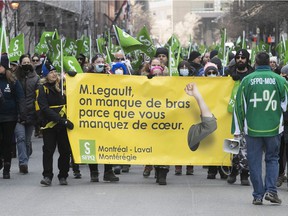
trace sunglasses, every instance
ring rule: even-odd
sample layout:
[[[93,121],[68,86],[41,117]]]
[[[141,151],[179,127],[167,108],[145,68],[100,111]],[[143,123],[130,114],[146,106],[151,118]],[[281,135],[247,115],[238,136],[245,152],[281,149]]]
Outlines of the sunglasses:
[[[117,61],[124,61],[126,59],[122,58],[116,58]]]
[[[32,59],[32,62],[39,62],[39,59]]]
[[[208,70],[207,75],[217,75],[217,72],[213,71],[209,71]]]
[[[240,59],[241,58],[243,60],[247,58],[243,56],[236,56],[236,59]]]

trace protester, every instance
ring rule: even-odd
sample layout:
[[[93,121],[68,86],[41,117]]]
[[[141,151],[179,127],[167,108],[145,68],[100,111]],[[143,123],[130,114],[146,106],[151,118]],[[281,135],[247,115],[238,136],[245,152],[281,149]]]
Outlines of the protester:
[[[73,123],[67,119],[66,114],[66,98],[64,93],[62,96],[61,89],[61,82],[60,78],[56,72],[55,68],[47,62],[43,66],[43,77],[41,80],[41,84],[39,88],[39,95],[37,100],[39,105],[42,118],[43,134],[43,174],[42,172],[43,178],[40,183],[45,186],[50,186],[54,175],[53,172],[53,156],[57,145],[59,151],[58,166],[59,172],[58,177],[60,185],[67,185],[67,180],[69,168],[70,154],[71,154],[70,145],[67,133],[67,129],[72,130],[74,127]]]
[[[240,138],[243,132],[247,143],[247,155],[250,172],[250,177],[253,187],[253,192],[252,194],[254,198],[252,203],[255,205],[262,205],[262,201],[263,197],[272,203],[282,204],[277,194],[276,182],[278,175],[279,163],[278,165],[281,134],[283,131],[283,113],[287,108],[288,84],[286,80],[271,71],[269,64],[269,55],[265,52],[261,52],[256,55],[255,61],[256,71],[243,79],[238,90],[234,110],[232,132],[235,138]],[[266,170],[264,184],[262,178],[262,156],[264,150]],[[270,80],[261,82],[258,80]]]
[[[40,61],[40,57],[36,52],[31,58],[32,61],[31,61],[35,71],[36,71],[37,75],[41,77],[42,73],[42,62]]]
[[[36,92],[38,88],[39,82],[39,77],[36,73],[31,63],[29,55],[24,54],[19,58],[20,65],[15,72],[15,74],[21,85],[24,91],[25,98],[26,102],[26,121],[21,123],[19,122],[16,124],[15,133],[17,148],[18,152],[19,168],[20,173],[24,174],[28,174],[28,165],[29,157],[32,153],[32,142],[31,140],[34,128],[34,124],[35,124],[37,120],[37,116],[35,108]]]
[[[92,73],[111,73],[109,64],[106,64],[104,58],[101,54],[97,54],[92,58],[92,62],[93,70],[89,72]],[[115,182],[119,181],[119,177],[115,176],[115,174],[112,168],[113,168],[113,165],[111,164],[104,164],[104,173],[103,180],[106,181]],[[93,182],[99,182],[99,175],[98,164],[89,164],[90,176],[90,181]],[[97,79],[97,77],[94,78]]]
[[[26,116],[25,107],[26,109],[24,92],[20,83],[13,75],[9,69],[9,61],[7,55],[1,54],[0,73],[0,90],[1,94],[0,119],[0,134],[1,138],[0,145],[0,170],[3,166],[4,161],[3,179],[10,179],[11,157],[11,146],[15,128],[17,121],[23,124],[26,120]],[[1,161],[3,157],[3,162]]]
[[[192,68],[192,69],[197,76],[199,76],[199,71],[204,67],[200,64],[201,60],[201,53],[200,53],[196,51],[192,51],[190,54],[188,61],[190,64]]]
[[[191,65],[186,61],[181,61],[178,65],[178,70],[179,76],[191,76],[195,75],[193,70],[192,69]],[[188,165],[186,167],[186,175],[193,175],[194,171],[194,166]],[[182,165],[176,165],[175,168],[175,175],[182,175]]]
[[[96,54],[92,59],[92,68],[90,72],[98,73],[102,73],[111,74],[110,69],[110,65],[106,63],[105,64],[105,60],[104,57],[100,54]]]
[[[166,65],[164,66],[168,67],[169,53],[168,49],[164,47],[161,47],[157,48],[155,56],[156,57],[160,60],[161,64]]]
[[[241,185],[245,186],[249,186],[250,184],[248,177],[249,179],[249,169],[247,159],[247,148],[245,142],[245,138],[242,143],[241,148],[238,154],[234,154],[233,156],[232,163],[232,170],[227,179],[228,184],[233,184],[236,182],[237,176],[240,172],[240,177]],[[241,49],[236,52],[236,54],[234,58],[235,62],[235,66],[234,64],[228,69],[227,74],[231,76],[234,81],[240,81],[246,76],[253,72],[254,70],[249,64],[249,59],[250,55],[249,52],[245,49]]]
[[[282,136],[281,137],[281,141],[279,155],[279,169],[278,176],[276,184],[277,187],[281,187],[282,183],[287,180],[287,176],[285,174],[286,167],[288,155],[288,113],[287,111],[283,113],[284,127],[284,131]],[[281,76],[288,80],[288,65],[285,65],[285,66],[281,68]],[[270,63],[271,61],[271,56],[270,58]],[[271,67],[271,62],[270,65]]]
[[[219,72],[216,64],[209,62],[205,65],[204,70],[204,75],[210,77],[215,77],[219,75]]]

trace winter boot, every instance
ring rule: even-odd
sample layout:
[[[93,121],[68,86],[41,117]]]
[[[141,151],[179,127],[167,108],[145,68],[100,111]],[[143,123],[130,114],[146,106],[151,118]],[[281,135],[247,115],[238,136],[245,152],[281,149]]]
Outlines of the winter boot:
[[[10,171],[11,163],[7,162],[4,163],[3,175],[3,179],[10,179]]]
[[[104,175],[103,180],[106,181],[115,182],[119,181],[119,177],[115,176],[115,175],[112,169],[104,173]]]
[[[165,185],[167,184],[166,180],[167,174],[169,171],[168,169],[159,168],[159,172],[158,176],[159,175],[158,179],[159,179],[158,181],[159,185]]]
[[[99,175],[98,171],[94,171],[90,172],[90,182],[99,182]]]

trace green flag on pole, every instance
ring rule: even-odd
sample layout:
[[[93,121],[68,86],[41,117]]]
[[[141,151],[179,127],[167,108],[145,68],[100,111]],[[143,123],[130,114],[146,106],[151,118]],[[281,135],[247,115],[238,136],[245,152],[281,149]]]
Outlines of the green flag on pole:
[[[79,73],[83,73],[83,71],[80,65],[77,60],[74,56],[64,56],[63,59],[63,63],[64,71],[68,72],[69,71],[73,71]]]
[[[143,44],[133,37],[131,36],[127,33],[123,31],[123,30],[116,26],[114,26],[114,29],[119,43],[121,47],[125,53],[128,53],[135,50],[141,50],[141,49],[143,46]]]
[[[10,61],[18,61],[21,55],[23,55],[25,52],[24,39],[24,35],[23,33],[19,35],[12,39],[11,39],[8,50],[8,56]]]
[[[143,45],[143,47],[141,49],[144,53],[150,57],[154,57],[156,53],[156,50],[151,39],[147,28],[144,26],[139,32],[137,35],[137,40],[141,42]]]
[[[66,56],[76,56],[77,50],[76,41],[72,39],[68,38],[67,37],[64,43],[63,50],[63,55]]]
[[[90,54],[90,47],[89,49],[90,45],[89,38],[90,37],[82,36],[82,38],[77,40],[76,42],[77,48],[77,52],[76,56],[80,55],[78,54],[82,54],[85,55],[89,60]]]

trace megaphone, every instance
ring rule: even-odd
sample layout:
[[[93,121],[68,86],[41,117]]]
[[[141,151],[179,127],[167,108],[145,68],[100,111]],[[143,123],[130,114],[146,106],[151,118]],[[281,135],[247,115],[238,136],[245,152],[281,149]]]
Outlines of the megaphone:
[[[225,139],[224,141],[223,148],[224,152],[235,154],[238,154],[240,150],[240,140],[232,139]]]

